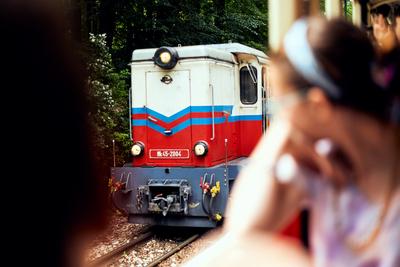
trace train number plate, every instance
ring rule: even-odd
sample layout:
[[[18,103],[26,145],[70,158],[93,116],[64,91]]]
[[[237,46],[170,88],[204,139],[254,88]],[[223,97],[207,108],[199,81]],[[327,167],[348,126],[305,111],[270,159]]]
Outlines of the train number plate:
[[[155,159],[188,159],[189,157],[189,149],[150,149],[149,154],[150,154],[150,158]]]

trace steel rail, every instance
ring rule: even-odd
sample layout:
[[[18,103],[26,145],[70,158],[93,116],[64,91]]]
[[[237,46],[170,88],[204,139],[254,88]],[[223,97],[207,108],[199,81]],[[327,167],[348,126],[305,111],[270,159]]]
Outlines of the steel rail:
[[[139,232],[140,235],[133,239],[132,239],[127,243],[115,249],[108,253],[93,260],[88,263],[88,267],[91,267],[100,266],[104,264],[125,251],[145,241],[155,235],[155,234],[152,227],[146,227]]]

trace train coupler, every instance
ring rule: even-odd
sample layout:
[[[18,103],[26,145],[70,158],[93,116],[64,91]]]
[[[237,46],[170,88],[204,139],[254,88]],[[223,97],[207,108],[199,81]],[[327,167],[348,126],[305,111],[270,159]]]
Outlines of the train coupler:
[[[188,201],[191,194],[191,187],[188,182],[188,181],[184,179],[180,180],[176,179],[150,179],[147,184],[148,185],[138,187],[138,191],[140,194],[141,202],[143,202],[143,197],[146,196],[148,204],[148,211],[154,213],[159,213],[166,217],[168,213],[182,213],[186,215],[188,214]]]

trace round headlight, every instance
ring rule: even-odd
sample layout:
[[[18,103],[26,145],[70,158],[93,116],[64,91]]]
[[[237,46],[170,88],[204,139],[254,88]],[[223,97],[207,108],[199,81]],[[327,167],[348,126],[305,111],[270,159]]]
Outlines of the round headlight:
[[[179,56],[175,48],[169,47],[159,47],[161,48],[157,49],[154,55],[153,59],[155,64],[160,67],[164,69],[171,69],[175,67],[178,61]]]
[[[162,52],[160,55],[160,59],[162,63],[167,64],[170,62],[171,58],[171,54],[168,52]]]
[[[142,154],[144,150],[144,145],[142,143],[138,142],[137,142],[135,143],[134,143],[131,149],[131,154],[134,156],[138,156]]]
[[[207,154],[208,150],[208,146],[204,141],[200,141],[196,143],[194,147],[194,152],[196,156],[203,156]]]

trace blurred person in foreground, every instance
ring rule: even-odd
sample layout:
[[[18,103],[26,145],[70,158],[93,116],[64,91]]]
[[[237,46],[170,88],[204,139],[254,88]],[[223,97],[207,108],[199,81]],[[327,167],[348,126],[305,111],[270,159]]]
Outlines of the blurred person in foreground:
[[[215,243],[189,262],[187,266],[307,266],[400,267],[400,150],[399,126],[395,121],[396,116],[394,99],[399,96],[400,88],[392,86],[394,81],[385,81],[386,87],[378,85],[372,72],[377,71],[375,51],[366,34],[348,22],[337,19],[328,21],[320,18],[298,20],[287,33],[281,50],[271,58],[271,86],[274,90],[276,116],[271,127],[251,155],[248,165],[241,172],[234,186],[222,235]],[[310,234],[311,248],[309,258],[300,245],[274,234],[283,228],[303,206],[311,210]],[[395,76],[386,76],[387,79],[399,79]]]
[[[11,265],[32,266],[82,266],[85,249],[88,240],[105,226],[106,187],[102,187],[101,179],[104,174],[98,169],[99,163],[93,161],[95,152],[91,144],[91,128],[88,121],[89,110],[86,101],[86,86],[84,72],[67,36],[66,31],[61,20],[63,16],[54,1],[45,1],[1,0],[0,5],[0,26],[1,38],[0,45],[2,70],[1,75],[3,124],[2,128],[3,138],[8,142],[2,147],[6,157],[4,164],[9,174],[3,187],[8,193],[4,213],[5,218],[12,218],[11,242],[3,244],[17,256],[8,255]]]

